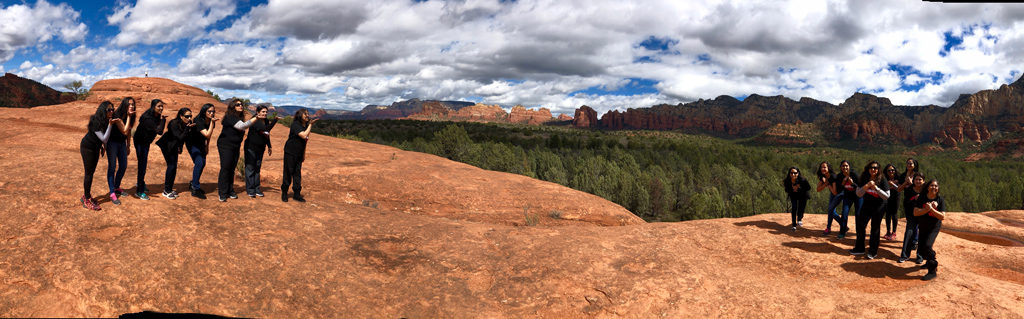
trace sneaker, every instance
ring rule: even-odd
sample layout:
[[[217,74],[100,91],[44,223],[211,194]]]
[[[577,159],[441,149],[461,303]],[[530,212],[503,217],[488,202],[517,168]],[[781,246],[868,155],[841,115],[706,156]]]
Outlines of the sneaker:
[[[119,188],[115,188],[115,191],[119,197],[127,194],[123,189]]]
[[[841,233],[837,235],[837,239],[844,239],[845,235],[846,234]]]
[[[870,260],[872,260],[876,258],[876,255],[872,254],[866,254],[866,258]]]
[[[802,221],[798,221],[797,223],[797,227],[798,226],[802,227],[803,223],[802,225]]]
[[[173,191],[171,192],[163,192],[162,195],[164,197],[172,200],[177,198],[177,193]]]
[[[226,202],[227,200],[227,198],[222,196],[219,196],[219,201],[222,202]]]
[[[265,196],[263,192],[259,191],[258,190],[255,194],[255,196],[259,197],[263,197]]]
[[[929,272],[923,276],[921,280],[925,281],[929,281],[937,277],[937,274],[934,272]]]
[[[150,199],[146,193],[142,192],[138,192],[137,194],[136,192],[136,197],[137,197],[142,200],[150,200]]]
[[[794,231],[798,230],[797,229],[797,226],[793,225],[791,229]]]
[[[236,193],[233,191],[231,191],[229,195],[229,198],[233,199],[237,199],[238,198],[237,193]]]
[[[94,210],[101,210],[100,206],[99,205],[94,199],[90,198],[88,200],[94,208]]]
[[[191,192],[191,196],[192,196],[199,199],[206,199],[205,192],[199,189],[193,189]]]
[[[255,193],[249,193],[247,194],[250,198],[254,198],[256,196]]]
[[[828,235],[831,233],[830,227],[828,227],[823,231],[823,235],[827,236]]]
[[[921,258],[920,256],[915,260],[915,264],[922,265],[926,262],[925,261],[922,256]]]
[[[897,261],[897,263],[902,263],[907,261],[909,259],[905,257],[900,257]]]
[[[282,192],[281,195],[281,201],[284,202],[288,202],[288,197],[286,192]]]
[[[90,210],[101,210],[99,206],[90,198],[87,198],[84,194],[82,198],[80,198],[80,202],[81,202],[83,207]]]
[[[111,198],[113,204],[118,205],[120,205],[121,204],[115,190],[115,192],[110,193],[109,197]]]
[[[867,253],[864,251],[851,250],[853,249],[849,250],[849,251],[851,255],[863,255]]]
[[[293,197],[294,200],[298,202],[302,202],[302,203],[306,202],[306,201],[303,196],[299,195],[300,194],[295,194]]]

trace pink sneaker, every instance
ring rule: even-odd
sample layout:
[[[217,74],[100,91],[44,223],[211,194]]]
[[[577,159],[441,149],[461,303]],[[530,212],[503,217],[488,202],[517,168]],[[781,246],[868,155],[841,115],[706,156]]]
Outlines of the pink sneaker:
[[[82,203],[83,207],[92,210],[101,210],[101,209],[97,203],[90,198],[86,198],[84,194],[80,201]]]
[[[830,227],[828,227],[823,231],[823,235],[827,235],[831,233]]]
[[[121,203],[118,198],[118,196],[115,192],[111,192],[109,196],[111,199],[112,203],[116,205],[120,205]]]

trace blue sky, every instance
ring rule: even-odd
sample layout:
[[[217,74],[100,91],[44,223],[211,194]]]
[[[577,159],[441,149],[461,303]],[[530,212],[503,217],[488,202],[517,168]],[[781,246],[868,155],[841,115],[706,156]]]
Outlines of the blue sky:
[[[915,1],[605,1],[503,1],[495,0],[431,1],[282,0],[266,1],[196,0],[128,1],[47,1],[25,0],[0,3],[0,69],[58,88],[77,79],[89,85],[103,79],[148,75],[168,78],[227,96],[239,96],[276,104],[351,109],[413,98],[475,101],[509,107],[518,104],[568,113],[584,103],[600,111],[682,102],[719,96],[782,95],[795,99],[806,96],[838,104],[855,92],[877,94],[903,105],[950,105],[959,94],[997,88],[1021,76],[1024,60],[1024,4],[946,4]]]

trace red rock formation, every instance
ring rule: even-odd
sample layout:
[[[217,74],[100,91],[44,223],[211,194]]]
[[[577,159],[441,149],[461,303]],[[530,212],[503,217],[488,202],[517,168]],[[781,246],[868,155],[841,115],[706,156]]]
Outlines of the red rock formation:
[[[129,96],[134,97],[140,109],[149,108],[151,99],[159,99],[166,103],[166,108],[175,111],[182,107],[187,107],[195,111],[199,110],[203,104],[209,103],[214,104],[220,115],[226,108],[226,104],[213,98],[212,96],[201,89],[163,78],[151,77],[138,78],[139,77],[103,80],[94,84],[86,101],[88,103],[97,104],[103,101],[110,101],[116,104],[122,99]]]
[[[425,101],[422,106],[422,110],[405,118],[421,120],[452,121],[494,122],[507,122],[508,115],[500,106],[494,105],[479,104],[463,107],[457,110],[453,110],[437,101]]]
[[[535,125],[539,125],[552,120],[552,115],[547,108],[540,108],[536,111],[527,109],[519,104],[513,107],[509,113],[509,122],[514,123],[519,123]]]
[[[575,111],[575,115],[572,124],[572,126],[580,128],[597,128],[598,120],[596,111],[589,107],[590,106],[583,105]]]
[[[559,114],[559,115],[556,120],[561,122],[574,120],[573,119],[573,117],[563,113],[564,114]]]
[[[30,79],[21,78],[14,74],[7,73],[2,77],[0,77],[0,107],[31,107],[45,105],[52,105],[70,102],[75,100],[75,95],[71,93],[66,93],[55,90],[45,85]]]

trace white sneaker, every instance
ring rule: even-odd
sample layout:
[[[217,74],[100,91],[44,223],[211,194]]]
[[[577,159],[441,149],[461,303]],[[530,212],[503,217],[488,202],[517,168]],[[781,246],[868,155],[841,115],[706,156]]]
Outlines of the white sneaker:
[[[162,195],[164,197],[172,200],[177,198],[177,194],[172,191],[173,192],[167,193],[169,192],[163,192]]]
[[[797,224],[798,226],[802,227],[802,221],[798,221]]]

